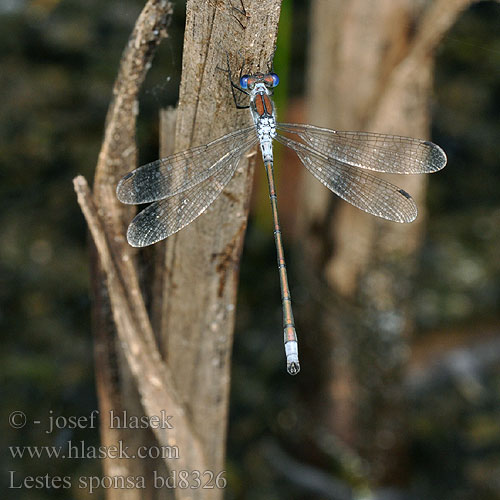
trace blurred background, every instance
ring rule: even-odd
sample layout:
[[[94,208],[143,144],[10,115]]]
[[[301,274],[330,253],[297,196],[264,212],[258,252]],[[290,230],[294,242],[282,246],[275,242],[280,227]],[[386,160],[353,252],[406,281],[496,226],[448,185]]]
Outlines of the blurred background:
[[[0,221],[0,323],[3,336],[0,369],[2,384],[1,426],[3,498],[89,498],[86,490],[9,489],[9,470],[18,478],[48,474],[74,477],[100,474],[99,460],[56,460],[11,457],[8,446],[63,444],[69,439],[99,445],[98,430],[92,429],[45,434],[40,428],[28,426],[20,432],[8,426],[8,415],[22,409],[31,419],[45,415],[89,415],[97,406],[93,375],[86,227],[70,182],[77,173],[92,179],[104,127],[105,116],[122,51],[143,4],[141,0],[1,0],[0,5]],[[500,3],[479,2],[463,12],[438,47],[431,104],[432,140],[445,148],[449,163],[444,171],[430,177],[426,197],[427,215],[412,279],[412,334],[402,389],[406,395],[405,490],[420,499],[500,499],[500,194],[500,119]],[[227,498],[335,498],[334,492],[348,485],[361,498],[369,483],[369,458],[342,443],[314,417],[325,389],[324,364],[293,379],[283,372],[279,288],[267,194],[260,171],[255,184],[252,212],[241,265],[227,456],[228,480]],[[308,2],[284,2],[275,65],[282,82],[276,93],[280,120],[305,121],[310,14]],[[138,138],[141,163],[158,158],[158,108],[176,104],[180,75],[185,5],[177,1],[168,38],[162,45],[145,84],[140,103]],[[301,278],[301,253],[297,249],[301,170],[287,162],[279,172],[280,209],[287,249],[300,338],[304,346],[304,362],[315,363],[316,331],[301,324],[301,309],[307,318],[311,293]],[[102,489],[91,498],[104,498]]]

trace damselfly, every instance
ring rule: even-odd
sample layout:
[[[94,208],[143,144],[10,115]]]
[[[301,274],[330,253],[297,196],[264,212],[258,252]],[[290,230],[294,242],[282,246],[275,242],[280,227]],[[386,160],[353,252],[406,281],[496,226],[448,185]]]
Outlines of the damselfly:
[[[145,165],[127,174],[117,185],[117,196],[121,202],[129,204],[152,203],[134,218],[127,231],[128,242],[135,247],[147,246],[164,239],[182,229],[205,211],[214,201],[231,179],[243,154],[259,143],[268,180],[279,272],[283,313],[284,341],[288,373],[294,375],[299,372],[298,347],[285,262],[277,205],[277,200],[273,169],[273,139],[294,150],[306,168],[325,186],[346,201],[370,214],[396,222],[409,223],[417,217],[417,207],[407,192],[373,175],[369,171],[403,174],[431,173],[443,169],[447,160],[444,151],[438,146],[428,141],[404,137],[366,132],[341,132],[309,125],[277,123],[274,104],[271,97],[280,80],[274,72],[240,76],[239,85],[231,81],[233,96],[235,89],[249,96],[249,106],[239,106],[249,108],[255,125],[240,129],[211,142]],[[283,135],[283,133],[295,135],[299,140]]]

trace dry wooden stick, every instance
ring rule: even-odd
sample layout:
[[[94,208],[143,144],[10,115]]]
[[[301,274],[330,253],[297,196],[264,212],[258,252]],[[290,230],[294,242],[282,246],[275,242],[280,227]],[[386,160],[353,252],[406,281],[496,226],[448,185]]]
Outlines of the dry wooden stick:
[[[231,350],[234,324],[239,262],[246,225],[252,181],[252,165],[243,157],[232,180],[206,212],[181,231],[167,239],[163,272],[163,304],[159,332],[162,354],[173,374],[176,388],[182,396],[202,441],[211,469],[215,472],[223,469],[229,400]],[[281,0],[244,0],[245,16],[232,9],[236,2],[205,2],[189,0],[187,4],[182,76],[176,124],[176,150],[181,151],[190,147],[205,143],[252,122],[247,110],[235,110],[227,74],[220,70],[225,68],[228,54],[232,69],[238,73],[241,63],[245,72],[266,71],[275,47]],[[236,14],[245,28],[235,19]]]
[[[121,175],[136,166],[135,131],[139,89],[150,66],[155,49],[163,38],[167,36],[166,27],[172,12],[172,5],[166,0],[148,0],[137,21],[121,59],[119,73],[113,89],[113,98],[108,112],[104,139],[97,165],[94,186],[95,200],[99,214],[109,222],[106,228],[112,237],[120,238],[123,231],[123,224],[120,218],[126,219],[131,212],[130,208],[120,206],[114,194],[114,186]],[[113,320],[111,297],[107,287],[107,279],[100,266],[100,260],[96,248],[91,245],[91,270],[92,326],[94,341],[96,383],[101,413],[101,440],[104,445],[114,445],[117,441],[134,442],[146,441],[144,433],[132,433],[124,429],[112,429],[107,421],[111,411],[130,410],[137,412],[150,412],[149,408],[142,409],[135,388],[129,389],[130,381],[134,376],[124,362],[118,361],[123,357],[121,343],[117,341],[117,330]],[[123,245],[124,256],[129,255],[123,262],[127,269],[124,277],[127,281],[125,288],[132,303],[131,308],[140,326],[136,331],[153,350],[155,344],[148,332],[150,328],[139,286],[136,270],[132,261],[129,248]],[[133,460],[105,459],[102,464],[106,475],[143,475],[145,471],[142,461]],[[120,496],[109,489],[107,497],[111,500]]]
[[[141,85],[151,64],[155,49],[163,38],[167,36],[166,27],[172,11],[171,3],[164,0],[150,0],[146,4],[137,21],[121,60],[118,74],[113,91],[113,101],[108,112],[104,141],[99,156],[94,183],[94,196],[96,204],[109,223],[108,227],[115,237],[123,240],[124,226],[121,219],[130,215],[130,210],[118,202],[115,193],[116,184],[123,174],[136,167],[135,127],[138,110],[138,96]],[[124,277],[134,312],[137,316],[144,332],[148,330],[149,320],[140,289],[136,269],[131,258],[124,260],[127,267]],[[130,256],[132,251],[130,247],[124,245],[123,250],[124,254]],[[154,344],[154,337],[146,338],[146,341]]]
[[[73,180],[80,205],[88,223],[99,257],[99,269],[104,275],[107,289],[102,293],[109,296],[116,329],[128,363],[137,385],[145,412],[149,415],[160,415],[162,410],[167,410],[175,422],[174,429],[154,429],[158,442],[164,446],[181,446],[190,453],[183,453],[175,463],[175,468],[205,470],[205,461],[199,440],[191,427],[185,411],[173,386],[171,375],[158,352],[140,288],[130,249],[124,240],[121,219],[124,207],[117,202],[114,190],[118,178],[126,171],[134,167],[136,162],[135,131],[138,92],[149,67],[156,47],[166,35],[166,26],[172,11],[170,2],[163,0],[151,0],[146,5],[138,19],[121,60],[119,73],[113,91],[114,98],[108,112],[105,136],[97,165],[94,186],[95,197],[93,198],[86,182],[81,176]]]
[[[181,453],[176,461],[176,469],[206,471],[206,463],[200,443],[193,430],[178,396],[172,383],[172,377],[154,345],[144,341],[144,334],[130,303],[126,282],[124,278],[126,257],[122,258],[122,242],[110,239],[106,223],[99,215],[87,182],[81,175],[74,179],[74,187],[78,197],[78,201],[86,220],[98,252],[102,268],[106,275],[108,288],[112,304],[113,316],[128,364],[138,385],[144,407],[148,415],[161,415],[162,409],[172,416],[172,429],[153,429],[161,446],[177,446],[182,445],[182,449],[188,449],[190,458],[187,462],[185,453]],[[153,336],[152,330],[148,330],[147,336]]]

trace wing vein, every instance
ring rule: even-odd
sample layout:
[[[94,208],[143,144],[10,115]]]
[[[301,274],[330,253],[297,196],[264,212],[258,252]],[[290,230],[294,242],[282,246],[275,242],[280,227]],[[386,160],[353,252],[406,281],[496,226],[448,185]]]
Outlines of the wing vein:
[[[403,190],[392,184],[354,166],[325,155],[303,144],[281,135],[277,135],[276,140],[295,151],[306,168],[322,183],[333,192],[346,201],[366,212],[392,221],[405,223],[413,221],[417,215],[417,208],[411,196]]]
[[[280,131],[298,135],[310,148],[319,153],[328,157],[356,167],[379,172],[405,174],[433,173],[445,167],[447,159],[445,153],[441,148],[432,142],[406,137],[368,132],[350,132],[336,131],[304,124],[277,123],[277,127]]]

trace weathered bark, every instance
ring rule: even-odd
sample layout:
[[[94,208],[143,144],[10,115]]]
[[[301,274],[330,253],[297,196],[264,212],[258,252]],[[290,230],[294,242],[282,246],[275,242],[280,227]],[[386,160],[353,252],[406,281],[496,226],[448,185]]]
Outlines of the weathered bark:
[[[173,372],[177,389],[184,398],[184,402],[206,450],[210,469],[216,471],[223,468],[227,419],[230,375],[230,358],[236,301],[236,293],[240,254],[246,227],[253,170],[247,159],[242,159],[233,179],[206,213],[180,232],[167,240],[163,273],[163,295],[164,305],[160,331],[162,353]],[[224,8],[209,8],[202,2],[193,0],[188,3],[183,70],[176,126],[176,151],[205,143],[239,127],[250,125],[248,110],[236,111],[231,95],[227,74],[216,69],[226,67],[226,53],[230,54],[232,69],[237,72],[242,61],[246,73],[267,69],[275,47],[281,0],[243,1],[246,17],[224,4]],[[241,24],[232,16],[237,16]]]
[[[427,179],[424,175],[389,179],[412,194],[420,209],[419,219],[409,226],[391,223],[369,216],[345,203],[331,200],[331,194],[313,179],[305,178],[300,240],[312,242],[304,251],[304,276],[323,276],[323,289],[318,296],[333,297],[325,314],[325,299],[309,306],[308,330],[323,331],[330,340],[331,354],[324,364],[325,388],[321,396],[327,400],[327,410],[322,415],[323,423],[370,464],[365,476],[370,486],[398,486],[407,480],[406,453],[407,436],[403,379],[412,325],[411,296],[415,254],[419,245],[425,217],[424,198]],[[440,39],[470,0],[440,0],[416,3],[410,0],[383,0],[375,4],[366,0],[355,0],[351,2],[317,0],[313,5],[309,75],[310,123],[342,130],[365,130],[424,138],[429,136],[429,97],[432,91],[433,53]]]
[[[151,487],[151,471],[199,471],[202,484],[209,479],[205,471],[217,474],[223,470],[228,407],[230,350],[232,343],[238,264],[245,229],[252,172],[246,159],[241,162],[233,180],[205,215],[168,241],[164,257],[158,258],[159,252],[153,252],[160,267],[153,280],[145,280],[141,289],[150,288],[152,321],[149,316],[141,290],[136,252],[124,240],[126,223],[131,219],[130,209],[118,203],[114,191],[121,175],[136,166],[135,117],[138,111],[137,95],[157,44],[166,34],[167,19],[171,12],[170,4],[163,0],[151,0],[146,4],[124,53],[107,121],[105,136],[97,167],[93,195],[82,177],[75,179],[75,189],[95,244],[93,265],[94,321],[97,379],[101,413],[102,444],[111,445],[120,440],[133,450],[139,445],[178,446],[180,458],[152,464],[146,460],[105,460],[105,475],[146,477],[147,490],[107,490],[108,498],[165,498],[167,490]],[[248,112],[235,112],[225,70],[227,53],[235,66],[244,57],[246,71],[266,70],[275,45],[281,0],[251,0],[235,7],[229,2],[188,2],[180,99],[176,119],[176,150],[203,143],[249,121]],[[112,409],[119,413],[126,409],[132,415],[159,416],[163,410],[172,418],[173,429],[121,430],[109,429],[109,413]],[[221,498],[223,489],[201,488],[174,489],[168,493],[176,498]],[[169,114],[170,129],[175,119]],[[159,328],[154,334],[151,323]],[[166,139],[172,148],[171,137]]]
[[[123,207],[115,197],[115,187],[118,180],[126,172],[136,167],[137,158],[135,140],[136,117],[138,112],[138,94],[158,44],[167,36],[166,27],[172,12],[172,4],[163,0],[148,1],[137,21],[121,60],[119,72],[113,90],[113,99],[107,114],[105,134],[96,169],[94,183],[94,199],[100,214],[106,221],[110,239],[117,237],[123,241],[125,222],[132,214],[130,207]],[[102,266],[102,255],[93,244],[91,248],[92,290],[92,309],[96,380],[101,421],[100,430],[102,444],[109,447],[123,441],[134,450],[140,445],[150,445],[154,443],[150,430],[113,429],[110,425],[111,410],[120,416],[125,409],[131,416],[144,414],[134,380],[122,353],[123,337],[118,334],[113,314],[122,306],[115,304],[111,310],[113,300],[109,286],[109,278]],[[104,459],[103,472],[105,476],[140,477],[150,478],[147,461],[138,459]],[[139,283],[132,259],[123,259],[127,269],[122,271],[129,276],[131,296],[138,299]],[[122,490],[108,489],[106,494],[109,499],[125,498],[129,499],[144,498],[140,489]],[[134,308],[141,311],[140,325],[128,328],[147,328],[147,316],[141,300],[135,300]],[[124,255],[131,255],[127,248]],[[167,442],[164,436],[160,441]]]

